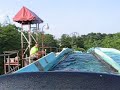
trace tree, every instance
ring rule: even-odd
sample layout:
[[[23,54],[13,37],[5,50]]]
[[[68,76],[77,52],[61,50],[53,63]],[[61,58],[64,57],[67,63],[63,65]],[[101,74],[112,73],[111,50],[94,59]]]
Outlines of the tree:
[[[50,34],[46,34],[44,37],[44,44],[45,46],[54,47],[58,47],[57,42],[57,41],[54,36]]]
[[[63,48],[71,48],[71,41],[72,41],[70,36],[66,34],[63,34],[61,37],[60,41],[62,49]]]
[[[51,49],[52,49],[52,51],[56,51],[59,46],[57,41],[54,36],[50,34],[45,34],[43,35],[43,45],[44,47],[48,47],[47,50],[48,53],[51,52]],[[39,42],[41,48],[42,48],[42,35],[40,34],[38,35],[39,37],[38,39],[40,40],[38,42]],[[50,48],[52,48],[50,49]]]
[[[79,35],[76,39],[76,43],[77,47],[82,48],[84,48],[84,41],[83,40]]]
[[[6,50],[16,50],[20,49],[20,32],[17,31],[17,27],[14,25],[7,25],[9,26],[5,26],[1,27],[0,25],[0,31],[1,29],[0,34],[0,53],[1,53]]]

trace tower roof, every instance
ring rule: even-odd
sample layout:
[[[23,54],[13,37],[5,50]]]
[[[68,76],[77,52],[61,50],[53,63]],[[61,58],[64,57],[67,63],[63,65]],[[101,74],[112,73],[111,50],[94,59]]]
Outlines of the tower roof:
[[[28,24],[31,23],[29,24],[43,23],[43,20],[39,18],[36,14],[27,8],[23,6],[19,12],[14,16],[13,20],[16,22],[24,24]]]

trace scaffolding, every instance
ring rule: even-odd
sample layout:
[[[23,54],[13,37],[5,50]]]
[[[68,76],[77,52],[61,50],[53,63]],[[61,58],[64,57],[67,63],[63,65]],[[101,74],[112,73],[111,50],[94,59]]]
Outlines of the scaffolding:
[[[37,35],[39,34],[36,34],[36,38],[32,35],[33,31],[30,29],[34,28],[34,32],[37,32],[39,29],[39,22],[38,24],[37,22],[36,27],[31,27],[31,24],[28,24],[29,31],[28,29],[27,32],[28,37],[23,33],[26,32],[23,27],[24,27],[24,24],[21,24],[21,32],[20,30],[21,34],[21,47],[22,61],[22,67],[25,66],[25,65],[30,63],[30,57],[28,59],[27,56],[30,56],[30,48],[31,50],[32,41],[35,41],[33,42],[38,43],[38,36]]]
[[[1,56],[5,57],[4,58],[4,72],[5,74],[10,73],[19,69],[20,64],[19,63],[20,59],[18,55],[19,51],[15,50],[16,51],[6,51],[2,52],[5,53],[0,55]]]
[[[20,23],[21,25],[21,31],[20,29],[21,35],[21,53],[22,67],[26,66],[25,65],[30,63],[30,57],[27,58],[27,56],[30,56],[30,52],[31,46],[33,42],[32,42],[33,40],[36,44],[38,41],[38,36],[37,32],[40,31],[39,28],[39,24],[44,22],[42,21],[44,20],[42,20],[33,12],[25,7],[23,7],[15,16],[13,19],[14,21]],[[34,32],[36,32],[36,38],[31,34]],[[24,30],[24,26],[28,26],[28,30]],[[27,35],[27,36],[23,33],[28,32],[26,33]],[[34,24],[34,27],[31,26]],[[34,31],[31,30],[34,29]]]

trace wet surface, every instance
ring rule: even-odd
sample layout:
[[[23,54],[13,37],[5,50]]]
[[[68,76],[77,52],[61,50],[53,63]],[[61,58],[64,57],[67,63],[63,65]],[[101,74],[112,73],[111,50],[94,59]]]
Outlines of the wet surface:
[[[120,65],[120,54],[116,53],[108,52],[103,52],[107,55]]]
[[[100,73],[98,72],[107,73],[113,73],[114,71],[110,69],[105,65],[102,63],[95,57],[91,54],[83,53],[79,54],[81,53],[75,53],[70,55],[66,58],[66,59],[60,62],[57,66],[52,69],[52,71],[76,71],[80,72],[78,71],[83,72],[95,72]]]

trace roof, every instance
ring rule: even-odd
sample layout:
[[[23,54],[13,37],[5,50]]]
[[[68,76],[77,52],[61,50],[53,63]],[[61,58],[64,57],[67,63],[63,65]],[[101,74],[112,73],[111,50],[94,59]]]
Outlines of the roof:
[[[19,12],[14,16],[13,21],[24,24],[28,24],[31,23],[29,24],[43,23],[43,20],[39,18],[36,14],[27,8],[23,6]]]

